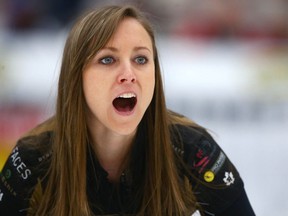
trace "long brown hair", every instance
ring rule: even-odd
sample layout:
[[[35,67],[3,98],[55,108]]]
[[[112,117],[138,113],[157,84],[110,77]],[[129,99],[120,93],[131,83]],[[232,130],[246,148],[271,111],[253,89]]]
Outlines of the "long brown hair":
[[[142,203],[138,215],[168,216],[177,215],[190,215],[195,209],[195,200],[190,185],[187,180],[181,178],[177,170],[172,144],[170,138],[169,125],[174,123],[189,124],[193,125],[193,123],[167,111],[164,95],[158,55],[153,31],[149,23],[138,10],[130,6],[108,6],[91,12],[78,20],[68,36],[64,50],[59,80],[56,112],[55,116],[32,133],[38,133],[48,128],[54,130],[53,151],[45,192],[36,211],[36,215],[79,216],[93,215],[90,209],[86,192],[86,163],[87,143],[89,143],[89,137],[86,119],[86,103],[83,95],[82,78],[83,68],[96,53],[100,49],[108,42],[120,22],[126,17],[132,17],[139,21],[150,35],[154,47],[155,75],[155,88],[153,98],[140,124],[147,125],[144,129],[148,142],[145,147],[146,152]]]

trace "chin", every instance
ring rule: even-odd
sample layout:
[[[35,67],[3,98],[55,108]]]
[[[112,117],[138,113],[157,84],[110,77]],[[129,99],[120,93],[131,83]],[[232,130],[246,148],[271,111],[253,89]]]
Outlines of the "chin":
[[[122,125],[114,129],[115,133],[116,133],[123,136],[134,135],[136,132],[138,124],[135,126],[136,125],[131,126],[133,125]]]

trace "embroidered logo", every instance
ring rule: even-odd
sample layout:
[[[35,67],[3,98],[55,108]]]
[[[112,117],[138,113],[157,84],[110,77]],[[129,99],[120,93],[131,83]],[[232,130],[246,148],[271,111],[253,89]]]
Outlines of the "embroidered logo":
[[[225,172],[225,177],[223,179],[224,183],[228,186],[229,186],[234,183],[235,179],[232,172]]]
[[[204,180],[207,182],[212,182],[213,181],[215,176],[213,172],[211,171],[206,171],[204,175]]]
[[[52,155],[52,151],[51,151],[47,153],[38,158],[38,161],[41,162],[45,160],[51,156]]]
[[[7,190],[14,196],[16,196],[17,195],[15,191],[14,190],[14,189],[7,181],[5,177],[5,176],[2,175],[2,177],[0,172],[0,174],[0,180],[2,181],[4,188],[5,186]],[[0,190],[0,194],[1,196],[1,192]],[[2,195],[3,197],[3,194]]]
[[[211,171],[216,174],[218,173],[218,172],[224,164],[226,159],[226,158],[225,154],[221,151],[214,165],[212,166]]]
[[[199,145],[197,150],[194,156],[192,165],[194,169],[197,169],[198,173],[203,173],[201,172],[205,171],[206,166],[208,165],[212,158],[215,153],[216,149],[216,145],[212,145],[209,141],[205,140],[203,140]],[[210,170],[212,171],[211,168]]]
[[[31,174],[32,174],[31,170],[27,168],[26,164],[22,161],[19,151],[18,147],[16,147],[13,151],[11,157],[10,155],[12,162],[13,166],[14,166],[19,174],[22,178],[24,180],[28,179]]]
[[[5,178],[8,179],[10,178],[12,174],[10,169],[7,169],[5,173]]]

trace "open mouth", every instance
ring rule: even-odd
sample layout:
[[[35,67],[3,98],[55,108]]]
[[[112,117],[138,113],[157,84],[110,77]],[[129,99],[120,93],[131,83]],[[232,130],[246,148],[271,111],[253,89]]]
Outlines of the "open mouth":
[[[125,93],[120,95],[112,101],[113,105],[118,112],[129,112],[133,110],[137,102],[137,99],[135,94],[133,93]]]

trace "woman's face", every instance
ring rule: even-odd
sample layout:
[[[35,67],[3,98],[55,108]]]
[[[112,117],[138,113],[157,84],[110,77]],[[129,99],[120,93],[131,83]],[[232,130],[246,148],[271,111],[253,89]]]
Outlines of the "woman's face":
[[[129,135],[135,131],[153,97],[155,82],[155,77],[154,56],[151,38],[144,28],[136,19],[130,18],[125,18],[119,25],[115,33],[103,49],[99,50],[96,55],[86,67],[83,72],[83,86],[85,98],[88,106],[88,122],[90,129],[100,132],[114,132],[121,135]]]

